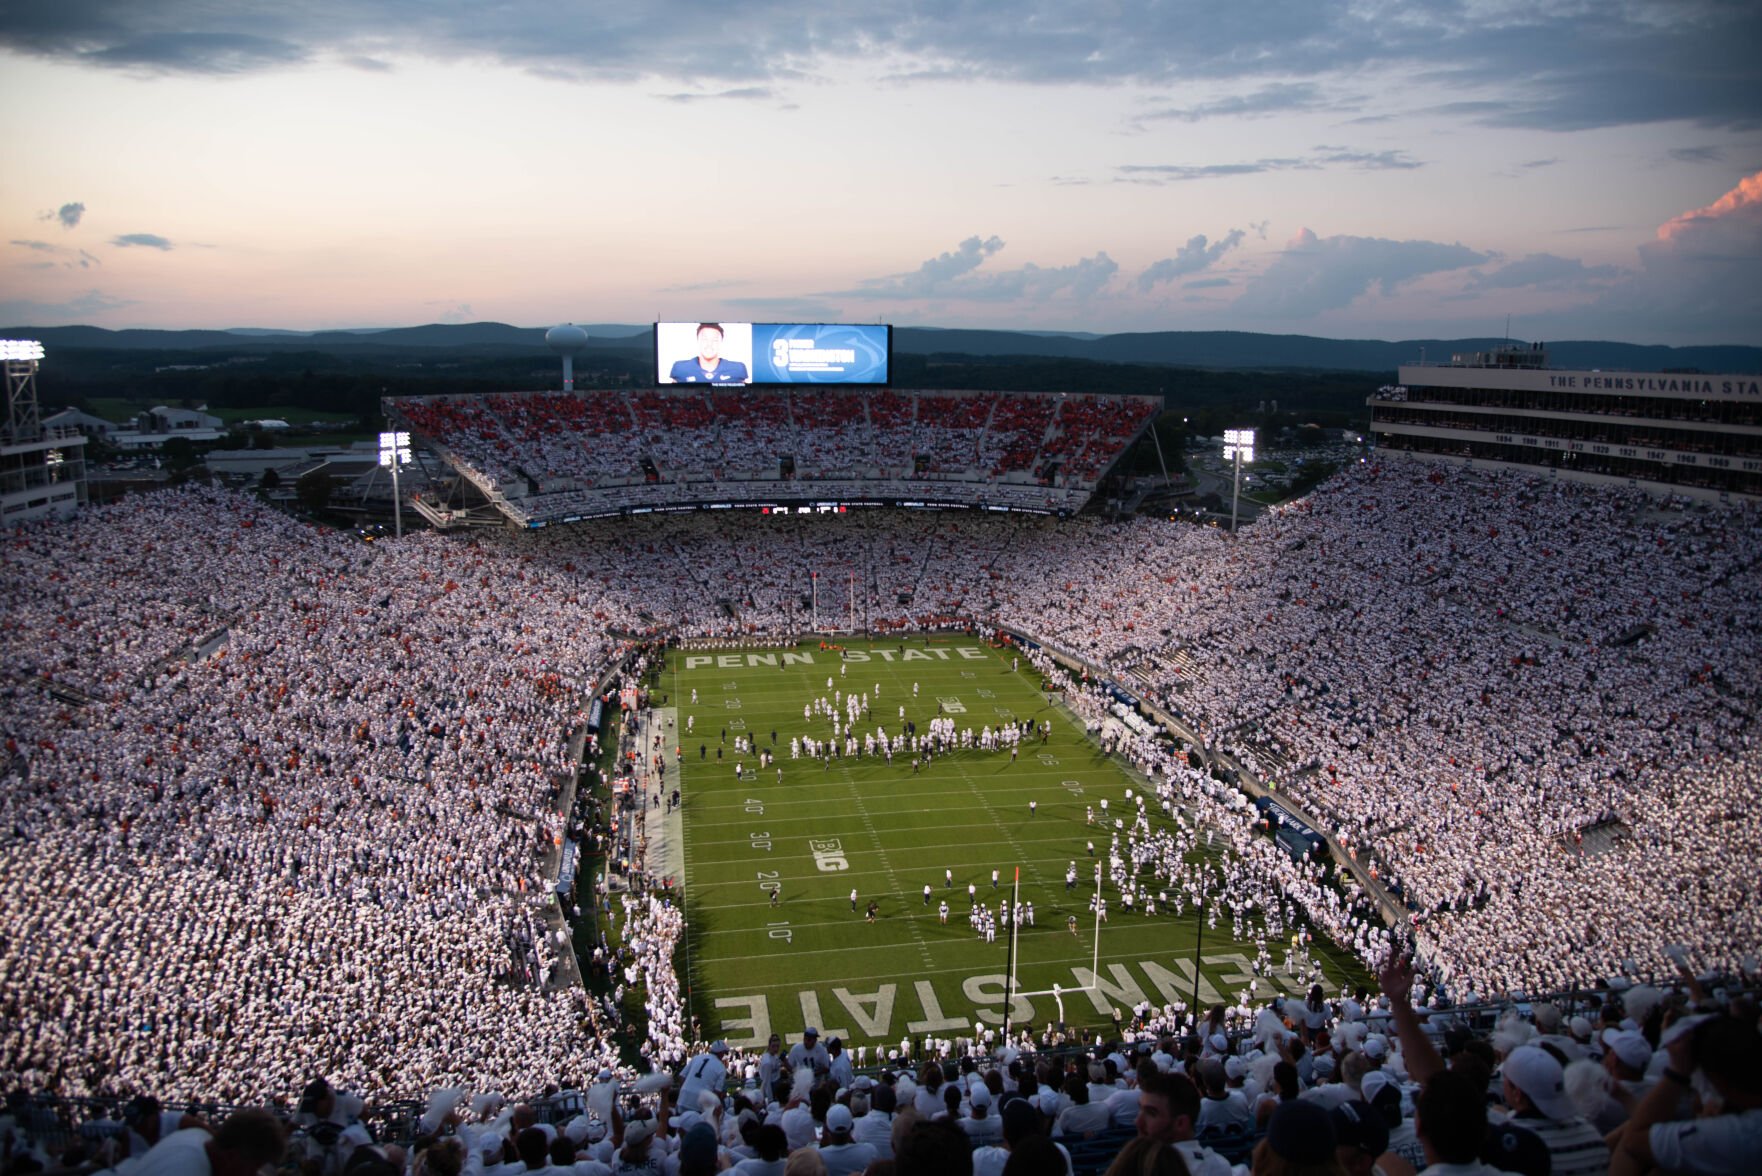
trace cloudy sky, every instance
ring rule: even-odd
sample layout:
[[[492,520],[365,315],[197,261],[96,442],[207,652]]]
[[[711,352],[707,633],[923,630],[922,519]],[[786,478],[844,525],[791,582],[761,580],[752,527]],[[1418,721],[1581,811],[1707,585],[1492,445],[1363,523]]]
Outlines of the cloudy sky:
[[[0,118],[9,157],[0,182],[0,325],[312,328],[496,320],[524,325],[712,317],[1103,331],[1239,329],[1343,337],[1501,334],[1519,337],[1762,344],[1762,7],[1753,0],[999,0],[743,0],[562,0],[278,0],[13,0],[0,7]]]

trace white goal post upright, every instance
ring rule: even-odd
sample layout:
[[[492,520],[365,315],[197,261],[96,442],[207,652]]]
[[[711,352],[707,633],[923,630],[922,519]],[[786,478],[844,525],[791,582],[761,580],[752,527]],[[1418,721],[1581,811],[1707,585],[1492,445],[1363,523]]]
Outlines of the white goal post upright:
[[[1099,974],[1099,943],[1102,870],[1098,861],[1095,878],[1095,899],[1092,911],[1094,926],[1092,953],[1091,980],[1088,984],[1069,988],[1054,984],[1049,990],[1017,991],[1017,977],[1019,921],[1016,917],[1016,905],[1019,899],[1020,867],[1016,867],[1013,888],[1004,1009],[1003,1037],[1008,1041],[1013,1000],[1017,996],[1025,998],[1050,995],[1055,999],[1060,1024],[1066,1021],[1063,1002],[1064,994],[1096,991]]]
[[[863,631],[859,629],[854,568],[846,568],[847,594],[845,614],[842,618],[838,615],[836,595],[829,597],[827,614],[823,626],[818,609],[818,588],[821,577],[828,580],[829,592],[836,593],[837,567],[810,571],[810,621],[807,631],[823,637],[834,634],[857,634]]]

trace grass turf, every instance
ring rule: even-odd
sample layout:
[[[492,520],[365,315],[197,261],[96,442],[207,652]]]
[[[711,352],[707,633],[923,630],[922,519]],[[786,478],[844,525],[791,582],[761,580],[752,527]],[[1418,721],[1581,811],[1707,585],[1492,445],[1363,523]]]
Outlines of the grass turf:
[[[1020,928],[1017,992],[1043,992],[1060,985],[1066,1024],[1098,1029],[1139,1001],[1191,1003],[1198,919],[1190,902],[1182,915],[1127,913],[1110,885],[1098,945],[1090,905],[1095,861],[1106,861],[1113,817],[1133,811],[1144,781],[1127,764],[1103,753],[1052,695],[1042,694],[1040,674],[976,637],[846,643],[852,660],[813,644],[784,650],[675,650],[660,681],[678,715],[673,742],[684,754],[667,779],[684,794],[686,974],[700,1034],[761,1046],[773,1030],[792,1040],[808,1024],[853,1044],[893,1047],[906,1038],[971,1036],[976,1020],[992,1026],[1003,1021],[1008,929],[986,943],[968,925],[968,885],[994,912],[1019,868],[1022,901],[1034,905],[1035,925]],[[804,720],[803,705],[836,691],[866,693],[881,688],[856,732],[901,731],[900,706],[923,734],[939,709],[973,731],[1008,720],[1051,720],[1050,734],[1026,738],[1014,763],[1008,752],[956,751],[914,773],[910,757],[790,759],[791,737],[831,738],[832,722],[821,714]],[[1234,940],[1226,913],[1202,932],[1200,1003],[1233,998],[1248,987],[1255,945]],[[1317,940],[1329,988],[1364,979],[1363,970],[1331,944]],[[1011,1022],[1041,1027],[1059,1017],[1054,996],[1016,997]],[[742,734],[779,757],[769,770],[733,749]],[[1299,982],[1280,967],[1270,984],[1295,993]],[[1078,887],[1065,886],[1071,861],[1078,866]],[[864,919],[871,900],[879,905],[875,924]],[[1164,824],[1161,810],[1150,804],[1152,825]]]

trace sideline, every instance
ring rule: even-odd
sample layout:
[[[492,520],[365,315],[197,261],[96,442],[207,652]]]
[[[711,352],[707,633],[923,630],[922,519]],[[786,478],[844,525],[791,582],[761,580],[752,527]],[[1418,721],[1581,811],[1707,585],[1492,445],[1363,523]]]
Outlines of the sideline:
[[[1206,765],[1221,764],[1236,774],[1236,783],[1252,796],[1270,798],[1297,812],[1326,840],[1335,863],[1347,869],[1373,902],[1387,927],[1400,928],[1408,925],[1408,915],[1404,905],[1352,855],[1348,854],[1329,829],[1329,824],[1318,819],[1289,795],[1269,786],[1236,759],[1223,752],[1211,750],[1206,740],[1184,721],[1140,696],[1138,691],[1119,686],[1106,668],[1010,626],[999,626],[998,630],[1029,647],[1043,649],[1065,668],[1084,672],[1090,679],[1106,687],[1114,687],[1136,699],[1136,709],[1154,719],[1169,733],[1178,736],[1191,748],[1198,751]]]

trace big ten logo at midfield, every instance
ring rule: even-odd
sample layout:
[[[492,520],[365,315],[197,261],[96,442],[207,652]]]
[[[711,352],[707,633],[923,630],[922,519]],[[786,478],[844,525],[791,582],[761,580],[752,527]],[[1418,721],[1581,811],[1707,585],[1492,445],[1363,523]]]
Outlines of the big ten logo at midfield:
[[[823,872],[835,872],[847,870],[849,866],[839,839],[811,839],[809,844],[817,869]]]

